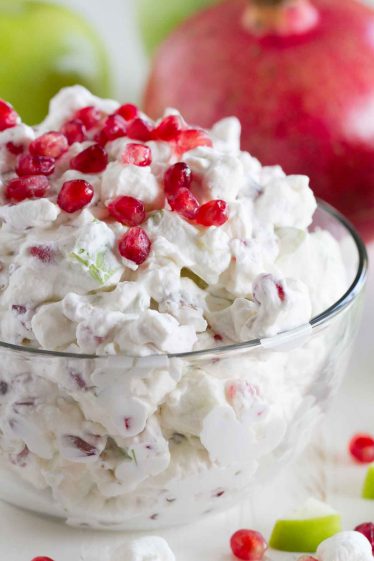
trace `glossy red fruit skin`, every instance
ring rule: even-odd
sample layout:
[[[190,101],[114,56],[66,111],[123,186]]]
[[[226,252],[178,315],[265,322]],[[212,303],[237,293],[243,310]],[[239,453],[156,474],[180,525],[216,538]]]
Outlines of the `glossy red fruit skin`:
[[[190,188],[192,181],[192,171],[186,163],[182,162],[178,162],[170,167],[165,172],[163,181],[164,183],[164,190],[167,195],[175,195],[177,191],[181,188]]]
[[[152,157],[151,148],[142,144],[128,143],[125,148],[121,158],[122,163],[126,164],[130,164],[142,167],[150,166],[152,162]]]
[[[212,200],[202,205],[199,209],[195,217],[197,224],[207,227],[214,226],[220,226],[224,224],[228,219],[228,205],[225,201],[219,200]]]
[[[30,154],[25,154],[18,159],[16,168],[16,172],[18,176],[40,175],[50,175],[54,172],[55,166],[55,159],[50,157],[42,156],[34,156]]]
[[[97,108],[93,106],[86,106],[76,111],[74,118],[80,120],[83,124],[87,130],[90,130],[96,126],[101,121],[102,117],[102,112]]]
[[[5,100],[0,100],[0,131],[3,131],[9,128],[16,126],[18,121],[18,115],[11,105],[4,101]]]
[[[374,60],[372,34],[374,23],[374,10],[355,0],[310,0],[319,12],[319,22],[314,29],[298,37],[257,36],[244,28],[243,15],[248,0],[225,0],[191,18],[170,35],[156,55],[144,100],[144,110],[156,119],[167,106],[177,107],[188,121],[208,128],[220,118],[235,115],[242,123],[242,146],[267,165],[281,164],[287,173],[302,173],[311,177],[311,184],[316,194],[338,208],[354,222],[367,239],[374,237],[374,130],[372,117],[374,93]]]
[[[35,176],[29,176],[17,178],[10,181],[5,188],[5,197],[8,201],[15,202],[19,202],[28,199],[41,198],[45,196],[49,189],[49,183],[47,178],[43,175],[39,175]]]
[[[86,128],[81,120],[77,119],[73,119],[68,121],[62,126],[61,131],[66,137],[69,145],[73,144],[75,142],[83,142],[86,138]]]
[[[74,180],[66,181],[62,186],[57,198],[57,203],[62,210],[68,213],[72,213],[82,209],[92,200],[94,194],[94,190],[91,184],[85,180],[78,179]]]
[[[374,523],[370,522],[366,523],[363,523],[359,525],[355,528],[355,531],[357,531],[361,533],[368,539],[372,546],[373,556],[374,554]]]
[[[118,248],[121,256],[134,262],[138,265],[142,264],[147,258],[151,249],[151,242],[146,232],[141,227],[132,227],[118,240]]]
[[[76,155],[70,162],[70,168],[87,174],[94,173],[99,173],[105,170],[108,163],[108,157],[103,147],[98,144],[93,144],[81,152]]]
[[[111,215],[119,222],[130,227],[139,225],[145,220],[146,214],[143,202],[135,198],[128,196],[122,196],[115,199],[109,203],[108,208]]]
[[[230,541],[231,549],[235,557],[244,561],[263,561],[265,553],[267,549],[267,543],[261,534],[258,531],[242,529],[233,534]]]
[[[371,435],[363,434],[356,434],[351,440],[349,444],[349,450],[352,457],[359,463],[367,464],[368,463],[374,462],[374,439]]]
[[[168,196],[168,201],[172,210],[173,210],[185,218],[191,220],[195,218],[199,209],[199,204],[196,198],[191,191],[187,188],[180,188],[175,195]]]
[[[129,121],[135,119],[139,114],[139,110],[137,106],[133,104],[129,103],[127,103],[122,105],[117,109],[116,113],[118,114],[127,121]]]
[[[30,143],[29,148],[30,153],[33,155],[45,156],[50,157],[57,159],[67,151],[68,147],[68,142],[66,137],[61,132],[51,131],[38,137]]]

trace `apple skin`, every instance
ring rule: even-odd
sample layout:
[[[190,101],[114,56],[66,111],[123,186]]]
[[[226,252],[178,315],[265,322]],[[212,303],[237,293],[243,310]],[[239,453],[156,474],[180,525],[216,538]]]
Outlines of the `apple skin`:
[[[323,517],[295,520],[297,519],[287,520],[278,520],[273,529],[269,543],[270,547],[281,551],[307,553],[314,553],[321,542],[342,530],[340,514],[332,514]]]
[[[374,463],[369,466],[364,483],[362,491],[362,498],[369,500],[374,500]]]
[[[145,47],[148,54],[152,54],[158,46],[179,23],[186,19],[194,13],[206,7],[208,7],[218,2],[220,0],[136,0],[137,18]]]
[[[100,96],[109,95],[109,72],[105,51],[98,37],[89,24],[77,14],[60,6],[31,0],[0,0],[0,97],[11,103],[26,123],[35,124],[41,121],[47,113],[50,98],[65,86],[81,84]]]

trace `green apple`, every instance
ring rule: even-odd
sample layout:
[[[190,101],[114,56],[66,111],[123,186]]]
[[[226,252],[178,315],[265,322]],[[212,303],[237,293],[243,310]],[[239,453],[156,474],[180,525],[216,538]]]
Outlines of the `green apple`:
[[[368,468],[367,472],[362,491],[362,497],[365,499],[374,500],[374,464],[373,462]]]
[[[185,19],[199,10],[214,4],[219,0],[136,0],[137,17],[139,22],[140,29],[147,52],[151,54],[162,41],[172,30],[175,27]]]
[[[57,5],[31,0],[0,0],[0,97],[11,103],[28,124],[36,124],[44,117],[47,111],[49,99],[62,87],[78,83],[85,86],[98,95],[107,95],[109,88],[108,66],[105,51],[98,37],[91,27],[77,14]]]
[[[319,544],[326,539],[341,531],[341,518],[339,514],[327,504],[313,499],[309,499],[302,508],[294,512],[291,516],[277,521],[273,529],[269,544],[274,549],[290,552],[312,553],[316,551]]]

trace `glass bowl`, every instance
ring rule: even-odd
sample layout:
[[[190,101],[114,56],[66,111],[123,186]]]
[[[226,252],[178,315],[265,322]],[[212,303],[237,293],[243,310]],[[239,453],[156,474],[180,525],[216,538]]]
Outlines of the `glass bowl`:
[[[322,228],[330,232],[342,248],[349,288],[341,298],[308,324],[270,338],[177,355],[160,355],[140,358],[124,356],[96,356],[55,353],[0,343],[0,497],[10,503],[43,514],[62,518],[72,525],[117,529],[150,529],[193,521],[204,514],[226,508],[250,492],[254,485],[272,478],[303,449],[316,424],[328,407],[341,382],[358,323],[367,269],[367,257],[364,245],[350,224],[331,207],[320,202],[311,229]]]

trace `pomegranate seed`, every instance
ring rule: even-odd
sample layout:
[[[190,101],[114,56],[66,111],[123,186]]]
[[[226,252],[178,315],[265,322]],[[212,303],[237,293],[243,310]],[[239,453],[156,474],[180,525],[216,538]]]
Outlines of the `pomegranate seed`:
[[[164,175],[164,188],[167,195],[175,195],[179,188],[190,188],[192,181],[192,172],[188,165],[182,162],[179,162],[168,168]]]
[[[175,195],[171,195],[168,199],[168,201],[173,211],[175,211],[182,216],[187,219],[193,219],[195,218],[199,208],[199,204],[196,198],[188,188],[180,188]]]
[[[54,260],[54,256],[55,256],[54,252],[50,246],[45,246],[42,245],[38,246],[32,246],[29,248],[29,252],[32,256],[37,258],[44,263],[50,263]]]
[[[127,121],[134,120],[137,116],[138,118],[139,111],[136,105],[129,103],[127,103],[122,105],[117,109],[116,114],[118,114],[122,117]]]
[[[0,131],[3,131],[9,128],[11,128],[17,125],[18,115],[11,105],[4,101],[5,100],[0,100]]]
[[[16,168],[16,172],[18,176],[41,175],[50,175],[54,172],[55,166],[55,159],[50,157],[33,155],[29,154],[25,154],[19,158],[17,164]]]
[[[68,150],[68,143],[67,139],[63,133],[59,132],[52,131],[46,133],[32,141],[29,147],[30,153],[33,155],[45,156],[52,157],[56,159],[58,158]]]
[[[231,549],[234,555],[238,558],[244,561],[262,561],[268,546],[263,536],[258,531],[242,529],[233,534],[230,541]]]
[[[130,164],[142,167],[149,166],[152,162],[152,157],[151,150],[149,147],[142,144],[131,143],[126,145],[126,147],[122,155],[122,163],[126,164]]]
[[[224,224],[228,219],[228,205],[225,201],[221,200],[213,200],[204,204],[200,207],[196,216],[196,220],[198,224],[208,227],[213,226],[220,226]]]
[[[177,149],[178,153],[183,153],[187,151],[191,150],[200,146],[205,146],[212,147],[213,144],[207,133],[205,131],[196,129],[188,129],[190,130],[185,130],[180,133],[177,143]]]
[[[68,121],[62,126],[61,131],[66,137],[69,145],[70,145],[76,142],[83,142],[86,138],[86,129],[82,121],[78,119],[73,119]]]
[[[277,290],[278,296],[279,298],[282,302],[285,301],[286,296],[285,293],[284,287],[280,283],[276,283],[275,285]]]
[[[66,212],[71,213],[78,211],[87,205],[92,199],[94,194],[94,190],[91,184],[85,180],[77,179],[75,180],[66,181],[63,185],[58,195],[57,202],[60,208]]]
[[[97,138],[99,144],[104,145],[108,142],[126,136],[127,132],[127,126],[126,121],[119,115],[115,114],[109,116],[105,121],[102,130],[98,133]]]
[[[49,557],[43,556],[40,556],[33,558],[32,561],[52,561],[54,560]]]
[[[119,222],[128,226],[139,226],[145,219],[146,214],[143,202],[135,198],[128,196],[121,196],[112,201],[108,206],[108,209],[111,215]]]
[[[6,147],[11,154],[15,155],[19,155],[23,152],[24,148],[23,145],[17,145],[12,142],[8,142],[6,145]]]
[[[88,457],[97,455],[97,448],[94,446],[90,444],[81,438],[77,436],[71,435],[66,435],[65,434],[64,439],[67,444],[70,444],[80,450],[83,454],[83,455]]]
[[[98,144],[93,144],[95,145],[90,146],[75,156],[70,162],[70,167],[83,173],[98,173],[104,171],[108,163],[108,157],[103,147]]]
[[[83,124],[86,129],[90,130],[96,126],[101,120],[103,115],[101,111],[97,108],[93,106],[86,106],[76,111],[74,118],[80,120]]]
[[[143,263],[147,258],[151,249],[151,242],[146,232],[141,227],[132,227],[120,238],[118,244],[119,252],[121,256],[134,262],[139,265]]]
[[[370,543],[372,547],[373,554],[374,556],[374,523],[370,522],[366,523],[363,523],[359,525],[355,528],[355,531],[357,531],[361,533],[367,538]]]
[[[144,142],[148,141],[152,139],[153,127],[154,126],[140,118],[135,118],[128,126],[127,134],[129,138],[139,140]]]
[[[374,439],[372,436],[365,434],[356,434],[351,440],[349,444],[349,449],[352,456],[357,462],[362,463],[370,463],[374,461]]]
[[[182,125],[180,117],[176,115],[171,115],[164,118],[155,129],[153,133],[153,137],[155,140],[172,141],[177,141],[179,137],[182,130]]]
[[[8,201],[19,202],[27,199],[40,198],[45,196],[49,188],[48,178],[43,175],[38,175],[36,176],[30,176],[13,179],[8,183],[5,189],[5,196]]]

